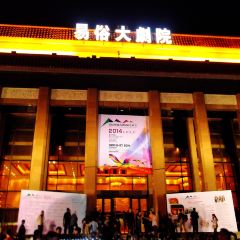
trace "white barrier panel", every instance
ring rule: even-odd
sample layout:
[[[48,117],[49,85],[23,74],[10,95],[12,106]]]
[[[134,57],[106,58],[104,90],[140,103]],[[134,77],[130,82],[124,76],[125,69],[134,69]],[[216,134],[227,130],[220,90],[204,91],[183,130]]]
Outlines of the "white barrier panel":
[[[20,226],[22,219],[25,219],[26,234],[32,234],[37,228],[37,219],[43,209],[44,213],[44,228],[43,233],[47,233],[54,225],[54,227],[61,226],[63,229],[63,216],[67,208],[71,209],[71,213],[76,212],[78,219],[78,224],[81,228],[82,219],[85,217],[86,211],[86,194],[66,193],[58,192],[42,191],[26,190],[22,190],[21,194],[18,218],[18,226]]]
[[[191,211],[195,208],[198,213],[199,217],[198,222],[198,228],[199,232],[213,232],[212,214],[215,214],[218,220],[218,226],[217,231],[220,231],[221,228],[225,228],[233,232],[237,232],[237,227],[235,213],[233,203],[232,195],[230,189],[225,191],[219,191],[197,192],[185,193],[167,194],[167,205],[168,213],[172,216],[173,221],[178,222],[178,215],[181,210],[186,215],[188,220],[185,223],[185,227],[187,232],[192,232],[191,215]],[[177,231],[180,231],[178,223]]]

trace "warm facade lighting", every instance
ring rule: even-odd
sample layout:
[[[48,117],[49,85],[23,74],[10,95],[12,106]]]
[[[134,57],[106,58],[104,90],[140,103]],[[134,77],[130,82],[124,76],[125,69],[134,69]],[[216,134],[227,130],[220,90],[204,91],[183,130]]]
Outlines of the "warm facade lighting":
[[[21,36],[17,37],[9,35],[10,36],[0,36],[0,52],[5,53],[10,53],[43,54],[53,55],[51,54],[85,57],[92,57],[93,55],[98,58],[101,57],[126,58],[153,59],[166,60],[197,61],[224,62],[240,63],[240,47],[229,47],[215,46],[208,42],[212,39],[231,41],[233,39],[238,41],[239,38],[208,36],[187,35],[179,34],[171,34],[172,38],[172,44],[143,43],[129,42],[117,42],[89,40],[77,40],[74,36],[74,32],[69,39],[49,39],[47,35],[39,36],[35,33],[31,26],[22,26],[0,25],[3,28],[7,27],[10,29],[17,27],[25,32],[24,30],[28,29],[33,34],[22,37]],[[38,27],[46,32],[50,31],[54,28]],[[67,29],[58,28],[60,32]],[[207,44],[198,45],[198,42],[202,43],[203,42]],[[190,44],[181,44],[186,42]],[[191,42],[195,42],[192,45]]]
[[[22,165],[24,164],[21,165],[19,164],[15,165],[17,164],[13,164],[18,171],[23,175],[29,175],[30,174],[30,170],[28,166],[26,165]]]
[[[121,186],[123,184],[120,182],[111,182],[111,186]]]

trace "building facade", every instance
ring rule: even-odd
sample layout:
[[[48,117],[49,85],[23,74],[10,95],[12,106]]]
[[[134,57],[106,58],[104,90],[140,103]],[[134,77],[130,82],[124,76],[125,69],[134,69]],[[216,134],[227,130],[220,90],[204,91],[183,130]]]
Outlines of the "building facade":
[[[1,156],[0,177],[0,206],[2,214],[1,222],[14,222],[19,204],[21,189],[73,192],[87,194],[87,210],[97,209],[105,212],[116,211],[125,211],[130,207],[135,211],[140,208],[143,212],[152,207],[161,215],[166,214],[166,194],[180,192],[231,190],[237,213],[239,209],[240,193],[240,127],[240,38],[172,34],[172,45],[142,43],[86,40],[78,40],[74,38],[74,29],[47,27],[0,25],[0,84],[1,88],[0,111],[0,152]],[[99,114],[119,115],[148,116],[151,147],[152,167],[151,174],[141,173],[118,167],[98,169]]]

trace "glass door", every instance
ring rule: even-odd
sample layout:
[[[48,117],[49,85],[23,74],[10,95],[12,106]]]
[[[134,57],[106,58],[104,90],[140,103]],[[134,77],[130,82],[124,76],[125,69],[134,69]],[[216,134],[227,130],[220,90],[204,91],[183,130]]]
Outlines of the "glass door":
[[[114,212],[125,212],[123,211],[127,212],[129,208],[130,204],[129,198],[114,198]]]

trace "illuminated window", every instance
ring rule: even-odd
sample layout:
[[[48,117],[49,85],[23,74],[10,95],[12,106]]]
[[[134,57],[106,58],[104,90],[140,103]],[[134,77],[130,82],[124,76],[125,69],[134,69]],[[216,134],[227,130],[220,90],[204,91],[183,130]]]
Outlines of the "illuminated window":
[[[47,190],[63,191],[68,192],[83,192],[84,188],[85,163],[85,129],[86,123],[85,108],[51,108],[52,121],[51,132],[50,149],[50,153],[49,158],[48,167]]]
[[[35,123],[35,109],[30,110],[29,108],[21,107],[7,107],[3,109],[2,115],[5,124],[1,126],[5,129],[3,138],[2,153],[2,160],[0,164],[0,208],[19,208],[20,192],[23,189],[28,189],[29,183],[32,149],[34,131]]]
[[[209,126],[210,131],[211,141],[214,163],[216,178],[217,190],[231,190],[234,202],[234,206],[238,206],[238,202],[236,192],[236,168],[235,166],[238,160],[239,156],[239,139],[240,133],[235,113],[233,112],[208,112]]]
[[[188,151],[187,137],[186,118],[191,115],[191,112],[183,112],[179,111],[175,112],[171,111],[164,111],[162,115],[163,125],[164,148],[165,158],[165,165],[166,183],[167,191],[168,193],[177,192],[188,192],[193,190],[192,185],[192,180],[191,169]]]
[[[84,164],[79,162],[61,161],[50,161],[48,165],[48,190],[69,191],[78,191],[83,192],[84,178]]]

